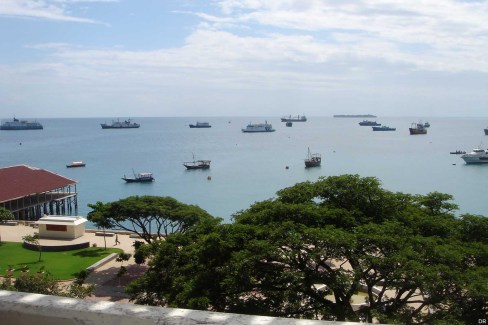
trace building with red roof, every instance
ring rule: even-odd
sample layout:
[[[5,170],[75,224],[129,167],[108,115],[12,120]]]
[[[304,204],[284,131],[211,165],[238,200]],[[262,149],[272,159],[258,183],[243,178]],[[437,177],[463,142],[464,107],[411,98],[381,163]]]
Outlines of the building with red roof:
[[[46,170],[25,165],[20,165],[0,168],[0,205],[14,213],[17,220],[37,220],[45,214],[77,214],[77,202],[76,181]]]

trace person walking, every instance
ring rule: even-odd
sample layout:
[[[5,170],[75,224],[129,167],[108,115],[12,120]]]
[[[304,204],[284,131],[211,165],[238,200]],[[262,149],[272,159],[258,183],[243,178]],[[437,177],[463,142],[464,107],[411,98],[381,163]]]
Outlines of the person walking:
[[[120,244],[120,242],[118,238],[118,234],[116,234],[115,237],[115,246],[119,244]]]

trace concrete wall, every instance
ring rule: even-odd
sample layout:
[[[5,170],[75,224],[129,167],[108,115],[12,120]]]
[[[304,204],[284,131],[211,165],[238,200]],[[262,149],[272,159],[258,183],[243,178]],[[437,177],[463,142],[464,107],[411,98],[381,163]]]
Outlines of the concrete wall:
[[[341,325],[358,325],[358,323],[342,322],[330,322],[279,318],[220,313],[182,309],[154,307],[108,302],[92,302],[83,300],[53,296],[5,291],[0,291],[0,324],[30,325],[35,324],[66,325],[85,325],[102,324],[125,325],[148,325],[152,324],[179,325],[229,325],[233,324],[240,325]]]
[[[85,225],[83,224],[75,226],[76,225],[68,225],[66,231],[51,231],[46,229],[47,224],[40,224],[39,227],[39,234],[41,238],[66,239],[74,239],[80,237],[84,234],[85,230]]]

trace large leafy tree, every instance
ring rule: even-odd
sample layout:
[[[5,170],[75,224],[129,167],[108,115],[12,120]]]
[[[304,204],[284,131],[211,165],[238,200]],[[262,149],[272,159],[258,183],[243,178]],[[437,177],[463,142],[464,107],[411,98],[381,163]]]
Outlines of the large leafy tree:
[[[136,233],[148,243],[151,243],[155,237],[159,239],[170,234],[186,232],[192,225],[205,219],[213,218],[207,212],[197,206],[184,204],[171,197],[145,196],[132,196],[115,202],[105,203],[99,202],[87,205],[93,210],[87,216],[89,220],[99,227],[113,229],[130,231]]]
[[[487,221],[485,217],[469,215],[456,218],[451,214],[457,207],[449,202],[453,197],[438,192],[415,196],[383,190],[376,178],[346,175],[323,178],[314,183],[306,182],[278,191],[276,199],[260,202],[236,214],[233,223],[224,225],[214,223],[206,227],[192,227],[188,232],[171,236],[154,246],[155,255],[146,274],[127,288],[133,299],[139,303],[277,316],[356,321],[360,319],[402,323],[423,322],[463,323],[476,321],[486,313],[488,264],[488,250],[486,242]],[[368,304],[358,307],[353,305],[352,298],[360,289],[366,293]]]

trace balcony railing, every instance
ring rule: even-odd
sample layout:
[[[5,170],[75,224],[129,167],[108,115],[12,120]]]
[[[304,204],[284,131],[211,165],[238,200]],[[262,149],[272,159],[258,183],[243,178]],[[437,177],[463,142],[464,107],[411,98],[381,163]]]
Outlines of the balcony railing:
[[[352,324],[357,325],[357,323],[343,322],[334,322],[254,316],[238,314],[210,312],[194,310],[146,306],[108,302],[95,302],[77,299],[28,293],[5,291],[0,290],[0,324],[30,325],[35,324],[66,325],[110,324],[125,325],[154,324],[177,325],[229,325],[233,324],[246,325],[330,325],[334,324],[341,325]]]

